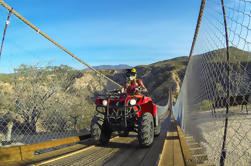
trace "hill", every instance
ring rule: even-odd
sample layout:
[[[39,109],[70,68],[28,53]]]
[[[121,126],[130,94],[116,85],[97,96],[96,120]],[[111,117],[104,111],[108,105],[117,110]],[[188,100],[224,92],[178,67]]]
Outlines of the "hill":
[[[143,65],[137,66],[135,67],[137,71],[138,78],[141,78],[149,92],[149,96],[151,96],[154,101],[155,102],[160,105],[163,105],[167,104],[168,99],[169,89],[171,88],[173,92],[173,97],[176,99],[180,89],[181,85],[181,81],[183,80],[185,72],[185,69],[188,62],[188,57],[180,57],[172,59],[171,59],[158,62],[148,65]],[[120,84],[123,85],[126,80],[124,72],[126,71],[122,70],[100,70],[101,72]]]
[[[188,57],[179,57],[175,58],[158,62],[148,65],[141,65],[135,67],[138,74],[138,78],[142,79],[149,92],[149,94],[157,104],[161,105],[165,105],[167,103],[169,90],[171,88],[173,92],[173,98],[176,99],[178,95],[181,85],[183,79],[185,74],[185,70],[188,62]],[[124,73],[126,68],[127,69],[132,67],[128,65],[121,64],[119,65],[109,65],[93,66],[98,70],[110,78],[122,85],[123,85],[126,80]],[[230,47],[230,63],[241,62],[241,64],[248,63],[247,70],[251,72],[251,65],[249,65],[250,59],[247,58],[251,56],[251,52],[244,51],[234,47]],[[199,57],[206,56],[209,58],[209,62],[215,64],[219,62],[224,63],[226,58],[226,48],[215,50],[199,55],[193,56],[194,58]],[[81,71],[74,71],[79,73],[78,76],[73,82],[78,82],[78,86],[82,85],[79,80],[85,80],[85,78],[88,74],[88,77],[93,77],[92,79],[88,78],[87,80],[92,80],[91,82],[83,81],[89,86],[90,94],[95,92],[91,90],[97,89],[92,85],[95,85],[95,81],[97,78],[94,73],[88,70],[83,70]],[[14,79],[13,74],[0,74],[0,82],[13,82]],[[117,88],[108,82],[107,82],[107,85],[103,85],[104,88],[110,88],[108,89]]]
[[[235,47],[231,46],[230,48],[229,46],[230,57],[229,62],[232,63],[246,63],[251,61],[251,59],[248,57],[251,57],[251,52],[245,51]],[[196,55],[199,56],[206,56],[209,60],[211,62],[226,62],[227,60],[227,53],[226,48],[221,48],[221,49],[210,51],[200,55]]]
[[[131,68],[133,67],[125,64],[120,64],[118,65],[106,65],[92,66],[94,69],[116,69],[114,70],[125,69]],[[88,68],[84,69],[87,70],[88,70]]]

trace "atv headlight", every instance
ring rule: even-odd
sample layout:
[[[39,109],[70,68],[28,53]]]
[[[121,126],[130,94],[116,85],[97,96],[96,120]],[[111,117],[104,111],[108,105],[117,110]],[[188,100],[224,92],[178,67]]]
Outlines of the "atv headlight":
[[[107,100],[103,100],[102,103],[103,106],[107,106],[107,102],[108,104]]]
[[[135,105],[136,104],[136,100],[135,99],[131,99],[129,103],[131,104],[129,105]]]

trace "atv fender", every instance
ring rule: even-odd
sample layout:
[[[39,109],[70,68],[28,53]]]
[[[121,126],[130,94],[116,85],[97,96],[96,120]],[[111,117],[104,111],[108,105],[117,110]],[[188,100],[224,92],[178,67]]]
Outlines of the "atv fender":
[[[156,116],[157,114],[157,107],[158,109],[157,105],[153,104],[153,116]]]
[[[155,126],[158,126],[159,122],[159,117],[157,111],[157,107],[158,109],[157,105],[153,104],[153,114]]]

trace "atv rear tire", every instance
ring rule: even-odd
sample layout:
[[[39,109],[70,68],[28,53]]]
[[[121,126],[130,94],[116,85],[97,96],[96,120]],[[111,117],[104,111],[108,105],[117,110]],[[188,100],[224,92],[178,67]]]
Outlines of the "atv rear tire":
[[[138,139],[140,146],[144,147],[148,147],[153,143],[154,135],[154,123],[152,114],[148,112],[146,112],[139,118],[138,125]]]
[[[92,120],[91,123],[91,128],[90,133],[91,131],[91,137],[97,145],[98,142],[99,144],[101,134],[101,130],[103,123],[103,115],[95,115]]]
[[[160,135],[161,127],[161,125],[159,117],[157,114],[156,116],[158,116],[157,119],[158,117],[158,123],[157,121],[158,125],[158,127],[157,125],[154,129],[154,136],[157,137]]]
[[[129,135],[129,131],[118,131],[118,135],[121,137],[127,137]]]

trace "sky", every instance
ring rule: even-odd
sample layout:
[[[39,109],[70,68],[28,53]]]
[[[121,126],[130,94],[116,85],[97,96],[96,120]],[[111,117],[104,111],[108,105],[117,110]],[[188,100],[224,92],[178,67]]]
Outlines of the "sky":
[[[21,0],[4,0],[10,6],[38,28],[82,60],[92,66],[101,65],[108,65],[127,64],[132,66],[141,65],[145,65],[180,56],[188,56],[190,50],[200,6],[200,0],[182,0],[178,1],[158,0],[78,0]],[[10,23],[7,30],[2,55],[0,59],[0,73],[10,73],[21,64],[33,65],[35,64],[44,65],[48,64],[53,65],[65,64],[71,66],[76,69],[81,69],[85,67],[45,39],[14,16],[13,14],[10,19]],[[0,37],[1,39],[8,12],[6,9],[0,6]]]

